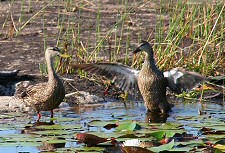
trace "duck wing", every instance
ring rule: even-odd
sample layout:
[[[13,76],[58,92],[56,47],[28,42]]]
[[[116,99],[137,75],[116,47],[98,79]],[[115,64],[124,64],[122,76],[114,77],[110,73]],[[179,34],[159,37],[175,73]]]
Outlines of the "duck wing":
[[[206,77],[203,76],[198,73],[190,71],[187,71],[182,68],[178,67],[177,67],[163,73],[165,78],[166,78],[168,83],[168,87],[173,91],[179,94],[180,93],[184,92],[182,91],[188,92],[192,89],[196,87],[198,85],[206,80]]]
[[[116,86],[122,90],[136,96],[139,92],[139,90],[137,82],[139,71],[124,65],[117,63],[92,63],[90,64],[77,64],[69,65],[73,68],[78,69],[82,69],[89,72],[89,73],[93,73],[95,74],[104,76],[108,78],[108,79],[112,79]]]
[[[89,73],[93,73],[99,75],[101,75],[113,80],[116,86],[122,90],[128,92],[132,95],[136,95],[139,91],[138,85],[137,83],[137,79],[140,71],[118,63],[92,63],[90,64],[77,64],[69,65],[72,67],[76,69],[82,69],[89,72]],[[206,77],[203,76],[198,73],[190,71],[186,71],[186,70],[180,67],[178,67],[172,69],[168,71],[163,72],[163,74],[166,79],[168,84],[167,85],[173,92],[178,93],[178,94],[184,92],[182,91],[188,92],[194,88],[198,85],[206,80]]]
[[[29,81],[24,81],[20,82],[15,85],[16,89],[15,93],[14,94],[15,97],[21,99],[22,99],[28,103],[35,103],[33,104],[40,102],[42,102],[45,98],[46,97],[45,92],[46,94],[45,88],[47,85],[47,83],[43,83],[33,84]]]
[[[222,76],[213,76],[207,77],[207,79],[208,81],[217,85],[222,85],[220,86],[224,85],[225,81],[225,75],[220,75]]]

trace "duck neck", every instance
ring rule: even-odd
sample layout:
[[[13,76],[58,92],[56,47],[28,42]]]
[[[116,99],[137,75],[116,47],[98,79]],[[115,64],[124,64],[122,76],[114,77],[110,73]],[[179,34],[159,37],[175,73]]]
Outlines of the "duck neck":
[[[151,69],[153,71],[159,70],[158,69],[155,63],[155,59],[154,59],[153,55],[151,55],[148,53],[146,53],[144,64],[143,66],[149,68],[147,69]]]
[[[54,70],[53,57],[51,57],[51,56],[47,54],[46,56],[46,60],[48,75],[48,82],[52,82],[54,80],[58,78],[58,76],[56,74],[55,70]]]

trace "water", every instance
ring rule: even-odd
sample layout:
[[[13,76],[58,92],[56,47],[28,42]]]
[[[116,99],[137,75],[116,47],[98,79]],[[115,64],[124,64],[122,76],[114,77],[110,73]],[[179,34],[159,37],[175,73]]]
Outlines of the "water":
[[[119,120],[134,120],[140,122],[145,122],[152,121],[150,122],[165,120],[170,123],[178,123],[183,125],[184,130],[191,134],[198,136],[199,134],[199,128],[192,125],[202,124],[202,122],[206,122],[211,118],[216,121],[225,121],[225,111],[224,106],[218,104],[212,103],[176,103],[173,108],[169,116],[165,116],[161,117],[146,113],[145,106],[141,103],[126,103],[126,108],[123,103],[117,102],[112,103],[105,103],[101,105],[84,107],[69,109],[70,108],[58,110],[57,109],[55,115],[56,119],[54,122],[56,126],[52,129],[37,129],[33,127],[34,122],[36,119],[36,114],[33,116],[23,114],[9,113],[0,115],[0,136],[0,152],[8,153],[21,152],[29,152],[34,153],[49,150],[55,150],[59,148],[81,148],[84,146],[78,143],[74,138],[76,133],[89,131],[90,132],[97,132],[105,134],[109,134],[115,131],[114,129],[108,130],[101,127],[91,127],[87,125],[93,121],[98,121],[99,120],[103,122]],[[42,120],[43,121],[49,122],[49,113],[44,113]],[[205,115],[199,115],[199,111],[207,113]],[[52,143],[53,142],[52,138],[57,138],[56,142]],[[12,116],[16,114],[17,118]],[[2,117],[2,115],[10,117]]]

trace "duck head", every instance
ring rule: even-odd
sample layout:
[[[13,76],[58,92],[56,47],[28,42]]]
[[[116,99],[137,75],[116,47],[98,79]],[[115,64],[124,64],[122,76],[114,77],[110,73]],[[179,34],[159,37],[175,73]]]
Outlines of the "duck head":
[[[153,49],[151,45],[146,41],[143,41],[143,39],[137,49],[132,52],[135,54],[139,52],[144,51],[148,54],[151,55],[153,55]]]
[[[48,47],[46,50],[45,54],[48,55],[50,55],[50,57],[60,56],[62,51],[58,48],[56,47]]]

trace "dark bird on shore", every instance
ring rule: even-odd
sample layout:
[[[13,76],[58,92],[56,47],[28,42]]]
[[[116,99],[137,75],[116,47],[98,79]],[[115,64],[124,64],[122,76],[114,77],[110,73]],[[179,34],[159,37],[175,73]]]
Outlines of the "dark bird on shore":
[[[144,63],[141,70],[137,70],[127,66],[117,63],[101,63],[79,64],[70,64],[71,68],[82,69],[89,72],[94,74],[106,76],[107,78],[112,79],[116,86],[122,90],[129,93],[133,95],[138,95],[140,92],[144,100],[147,109],[151,112],[156,112],[167,113],[171,109],[171,105],[168,102],[166,96],[166,88],[168,88],[174,92],[179,94],[183,92],[183,91],[187,92],[191,90],[199,84],[208,79],[207,78],[195,72],[186,71],[182,68],[178,67],[173,69],[169,71],[163,72],[159,70],[155,63],[153,51],[152,47],[147,41],[142,41],[138,48],[133,52],[136,53],[143,51],[145,51],[146,54]]]
[[[61,51],[56,47],[48,47],[46,50],[45,54],[45,58],[47,66],[48,76],[48,81],[43,83],[40,83],[32,85],[24,85],[26,86],[21,85],[21,89],[17,87],[17,91],[15,93],[15,97],[23,100],[23,102],[27,105],[32,107],[38,114],[38,121],[40,120],[41,116],[40,112],[43,111],[51,111],[51,118],[53,118],[53,109],[57,108],[63,100],[65,96],[65,90],[62,82],[58,76],[57,75],[54,69],[53,59],[55,56],[59,56],[61,55]]]

